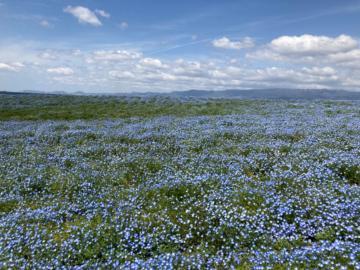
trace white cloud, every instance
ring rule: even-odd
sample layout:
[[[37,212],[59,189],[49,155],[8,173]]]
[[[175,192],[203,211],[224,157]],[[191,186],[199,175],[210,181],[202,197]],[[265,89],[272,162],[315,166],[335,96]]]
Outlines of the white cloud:
[[[307,68],[309,67],[304,67],[300,70],[306,74],[318,76],[331,76],[336,75],[337,71],[334,68],[330,67],[315,67]]]
[[[157,73],[150,73],[145,75],[145,79],[152,81],[152,80],[167,81],[176,81],[177,79],[177,77],[175,75],[164,72],[161,72]]]
[[[355,61],[353,60],[357,61],[360,60],[360,49],[353,49],[355,50],[351,50],[351,51],[334,54],[329,55],[330,60],[340,63],[344,62]]]
[[[208,77],[209,72],[212,68],[211,66],[204,63],[202,63],[198,61],[186,61],[182,59],[178,59],[173,65],[173,70],[172,68],[173,73],[177,75],[177,76],[188,77],[196,78],[197,77]]]
[[[135,75],[131,72],[127,71],[111,70],[113,71],[109,71],[109,75],[112,77],[122,79],[134,79],[135,77]]]
[[[316,67],[310,68],[304,68],[299,70],[291,69],[287,69],[275,67],[269,67],[262,69],[258,69],[253,72],[250,72],[245,80],[248,80],[258,82],[266,82],[275,84],[285,84],[292,85],[292,87],[297,87],[296,85],[304,85],[308,84],[311,85],[318,84],[322,84],[325,88],[330,82],[330,84],[338,80],[338,76],[334,75],[335,71],[330,68],[320,68]]]
[[[360,50],[358,41],[353,37],[346,35],[341,35],[337,37],[316,36],[308,35],[304,35],[300,36],[283,36],[273,40],[262,48],[246,55],[248,59],[255,60],[268,60],[286,63],[303,63],[309,65],[332,65],[351,68],[360,68]]]
[[[128,23],[126,22],[122,22],[118,25],[120,29],[125,30],[129,27]]]
[[[282,36],[272,41],[269,46],[271,50],[281,54],[289,54],[313,56],[314,55],[324,55],[332,53],[337,53],[346,52],[354,49],[358,47],[358,42],[350,36],[345,35],[341,35],[335,38],[324,36],[303,35],[301,36]]]
[[[301,60],[302,61],[305,59],[300,57],[296,58],[292,57],[293,58],[287,58],[289,57],[280,54],[273,51],[267,46],[264,47],[253,52],[249,53],[246,54],[246,58],[253,60],[263,60],[282,61],[290,60],[293,61],[293,60],[297,61]]]
[[[352,78],[345,78],[345,79],[342,84],[343,86],[348,87],[351,89],[358,89],[360,86],[360,79],[357,78],[359,77],[356,77]]]
[[[213,40],[212,44],[213,44],[214,47],[226,49],[234,49],[238,50],[242,49],[251,48],[255,46],[255,43],[253,39],[249,37],[246,37],[238,41],[231,41],[229,38],[225,37],[221,37],[223,38]]]
[[[90,60],[95,61],[116,61],[133,60],[138,59],[142,57],[142,54],[138,52],[133,51],[121,50],[113,50],[115,51],[109,50],[103,50],[99,51],[95,51],[92,56]]]
[[[142,91],[155,86],[160,88],[164,87],[169,90],[178,89],[191,89],[195,88],[206,89],[249,88],[262,88],[277,87],[300,88],[337,88],[345,83],[346,77],[341,75],[338,70],[328,66],[319,66],[296,68],[267,67],[259,69],[246,68],[233,65],[229,65],[227,61],[223,62],[199,61],[189,61],[181,59],[174,61],[161,61],[160,59],[142,58],[138,64],[130,64],[125,67],[119,66],[117,70],[112,70],[109,74],[112,79],[118,80],[119,83],[126,80],[128,87],[143,87]]]
[[[211,70],[213,71],[209,71],[210,76],[214,78],[215,79],[226,79],[230,78],[229,74],[228,74],[225,72],[221,70]]]
[[[24,68],[25,66],[23,63],[19,62],[16,62],[12,63],[12,65],[13,66],[20,69],[20,68]]]
[[[0,71],[3,70],[5,71],[18,72],[23,68],[26,67],[21,63],[17,62],[11,63],[1,63],[0,61]]]
[[[67,85],[77,86],[76,90],[103,89],[107,91],[149,91],[153,90],[164,91],[194,89],[211,89],[215,90],[224,89],[265,88],[324,88],[358,90],[360,86],[360,48],[353,49],[345,52],[333,53],[309,56],[289,54],[281,54],[272,50],[269,43],[262,48],[277,56],[279,60],[272,62],[248,58],[245,63],[243,56],[239,55],[235,60],[228,57],[207,59],[201,58],[190,58],[174,60],[166,57],[151,57],[133,49],[109,49],[90,51],[85,49],[81,51],[67,48],[47,49],[42,45],[26,44],[20,42],[11,46],[0,46],[0,71],[18,71],[26,65],[26,72],[33,75],[36,80],[46,85],[50,77],[52,83],[46,86],[71,90],[75,88]],[[32,82],[20,73],[17,76],[30,86]],[[44,71],[52,75],[45,78],[41,77]],[[5,78],[10,86],[10,79]],[[19,60],[23,63],[15,63]],[[104,48],[109,48],[107,44]]]
[[[68,76],[73,75],[74,73],[73,69],[72,69],[68,67],[57,67],[55,68],[48,68],[47,71],[48,73],[52,74]]]
[[[162,63],[159,59],[151,58],[145,58],[141,60],[140,63],[145,66],[154,67],[159,68],[164,67]]]
[[[83,24],[89,24],[95,26],[101,26],[102,24],[101,22],[96,15],[96,14],[89,9],[85,7],[79,6],[74,7],[70,6],[67,6],[64,10],[64,12],[71,14],[78,19],[79,22]]]
[[[101,16],[106,18],[110,18],[111,17],[110,14],[103,10],[96,9],[95,12],[97,14]]]
[[[354,50],[346,52],[334,54],[329,55],[326,59],[322,59],[324,60],[330,62],[328,63],[333,63],[339,66],[351,68],[356,69],[360,69],[360,49],[354,49]]]

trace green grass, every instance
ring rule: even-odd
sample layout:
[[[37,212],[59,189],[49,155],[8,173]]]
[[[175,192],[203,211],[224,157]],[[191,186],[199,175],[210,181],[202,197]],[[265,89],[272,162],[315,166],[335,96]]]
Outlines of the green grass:
[[[342,165],[339,170],[339,174],[343,177],[352,185],[360,185],[360,167],[355,165],[352,166]]]
[[[18,204],[18,202],[14,200],[10,200],[12,201],[8,201],[0,202],[0,214],[2,214],[10,212],[15,209],[17,208]]]
[[[19,95],[15,96],[7,95],[2,95],[0,103],[0,120],[71,120],[82,119],[86,120],[99,119],[108,119],[138,117],[143,117],[150,118],[158,116],[180,116],[213,115],[240,114],[252,107],[256,103],[258,109],[262,102],[256,101],[232,100],[190,101],[185,103],[174,99],[164,98],[150,98],[148,99],[134,98],[125,99],[120,97],[96,97],[58,96],[56,97],[44,95],[39,98],[36,96],[31,96],[35,101],[31,102],[30,97],[25,95]],[[59,129],[66,129],[66,126],[59,126]]]

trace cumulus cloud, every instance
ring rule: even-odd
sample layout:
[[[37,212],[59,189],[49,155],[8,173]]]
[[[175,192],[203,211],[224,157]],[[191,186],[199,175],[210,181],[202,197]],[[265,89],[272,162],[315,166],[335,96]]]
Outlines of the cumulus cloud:
[[[303,36],[282,36],[271,41],[270,45],[270,49],[281,54],[296,54],[313,56],[314,55],[324,55],[332,53],[338,53],[345,52],[349,51],[358,47],[358,42],[350,36],[345,35],[341,35],[337,37],[333,38],[325,36],[301,35]]]
[[[126,80],[129,86],[134,85],[146,87],[150,86],[163,87],[167,86],[169,90],[174,89],[189,89],[193,88],[208,89],[245,88],[261,88],[278,87],[301,88],[334,88],[342,85],[346,77],[341,77],[333,67],[325,66],[319,66],[296,68],[292,68],[268,67],[257,69],[246,68],[235,65],[228,65],[228,62],[221,62],[213,63],[210,61],[189,61],[181,59],[174,61],[160,61],[159,59],[143,58],[136,64],[130,65],[125,68],[120,67],[109,72],[110,77],[121,82]]]
[[[72,69],[68,67],[57,67],[55,68],[48,68],[47,71],[48,73],[53,74],[67,76],[73,75],[74,73],[73,69]]]
[[[116,61],[133,60],[138,59],[142,57],[142,54],[138,52],[133,51],[121,50],[102,50],[98,51],[95,51],[90,59],[87,60],[94,61]]]
[[[326,59],[322,59],[324,60],[330,62],[328,63],[333,63],[339,66],[351,68],[356,69],[360,69],[360,49],[354,49],[354,50],[346,52],[334,54],[329,55]]]
[[[343,62],[347,62],[355,60],[360,60],[360,49],[353,49],[355,50],[351,50],[351,51],[334,54],[329,55],[329,58],[335,62],[341,63]]]
[[[145,66],[160,68],[164,66],[163,65],[162,63],[159,59],[151,58],[145,58],[143,59],[139,62]]]
[[[96,9],[95,12],[97,14],[101,16],[102,17],[106,18],[110,18],[111,16],[110,14],[103,10]]]
[[[135,76],[132,72],[126,71],[116,70],[112,70],[108,72],[111,77],[122,79],[134,79],[135,77]]]
[[[165,72],[157,72],[155,73],[149,73],[144,75],[144,78],[151,81],[153,80],[164,81],[176,81],[178,79],[175,75]]]
[[[333,65],[351,68],[360,68],[360,50],[358,41],[353,37],[346,35],[341,35],[337,37],[304,35],[300,36],[284,36],[276,38],[262,48],[247,54],[247,59],[258,60],[268,60],[286,63],[301,63],[313,65]]]
[[[238,50],[242,49],[251,48],[255,46],[255,43],[253,39],[249,37],[246,37],[240,40],[236,41],[231,41],[229,38],[225,37],[221,37],[223,38],[213,40],[213,42],[212,43],[214,47],[226,49],[233,49]]]
[[[312,68],[304,67],[300,70],[306,74],[308,74],[316,76],[331,76],[336,75],[337,71],[334,68],[326,66],[327,67],[310,67]]]
[[[211,65],[197,61],[186,61],[182,59],[179,59],[175,61],[175,62],[172,66],[172,72],[178,76],[180,76],[183,78],[209,77],[209,71],[210,73],[213,68]]]
[[[125,70],[121,68],[110,73],[112,77],[121,81],[127,79],[129,83],[139,83],[155,85],[169,84],[170,89],[175,86],[183,89],[196,88],[221,89],[234,87],[239,88],[279,87],[330,88],[340,83],[340,79],[337,75],[337,71],[331,67],[304,67],[299,69],[295,69],[272,67],[257,69],[242,68],[238,66],[229,66],[224,63],[219,63],[215,64],[210,62],[188,61],[181,59],[174,61],[163,63],[160,66],[158,62],[141,59],[140,65],[129,67]],[[153,65],[148,65],[144,63],[158,63]],[[166,69],[161,68],[166,65]]]
[[[78,19],[79,23],[85,24],[89,24],[93,26],[101,26],[102,24],[100,20],[98,18],[95,13],[86,7],[80,6],[73,7],[71,6],[67,6],[63,11],[72,15],[76,18]]]
[[[289,53],[280,53],[271,47],[272,41],[259,48],[258,51],[265,50],[280,59],[273,62],[255,59],[248,59],[246,64],[242,55],[235,59],[227,57],[215,59],[193,58],[176,59],[161,57],[154,57],[133,49],[109,49],[89,51],[85,50],[81,51],[69,49],[48,49],[38,48],[29,53],[28,49],[19,50],[0,48],[0,71],[20,71],[24,64],[14,62],[21,56],[21,62],[26,63],[27,71],[36,71],[39,75],[43,70],[50,74],[54,85],[70,85],[77,85],[83,90],[103,88],[109,91],[123,89],[130,91],[172,90],[199,89],[216,89],[274,88],[278,87],[287,88],[323,88],[357,90],[360,86],[360,48],[349,49],[336,52],[330,51],[326,54],[315,55],[313,52],[309,55]],[[30,64],[34,62],[38,62],[37,66]]]
[[[139,70],[135,71],[136,72],[114,70],[109,72],[109,75],[116,79],[124,80],[128,79],[129,82],[137,84],[142,83],[153,83],[155,84],[159,82],[168,81],[174,81],[178,79],[175,75],[165,72],[152,70],[154,71],[146,71],[148,72],[143,71],[139,72]],[[140,75],[141,73],[141,77],[137,77]]]
[[[23,68],[25,67],[22,63],[18,62],[10,63],[1,63],[0,61],[0,72],[1,70],[5,71],[18,72]]]
[[[337,76],[330,72],[332,74],[329,74],[330,68],[321,68],[315,67],[311,69],[305,68],[299,70],[291,69],[287,69],[275,67],[269,67],[262,69],[258,69],[252,72],[250,72],[249,77],[245,80],[251,80],[257,82],[266,82],[276,84],[286,84],[294,86],[299,85],[309,85],[322,84],[324,88],[328,88],[325,86],[338,80]]]

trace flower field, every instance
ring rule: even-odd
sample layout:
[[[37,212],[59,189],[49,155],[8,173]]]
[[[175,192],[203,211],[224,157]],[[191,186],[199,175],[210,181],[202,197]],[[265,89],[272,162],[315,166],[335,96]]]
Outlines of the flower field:
[[[100,99],[87,96],[87,103],[59,104],[56,98],[5,97],[0,103],[0,268],[29,269],[292,269],[360,269],[360,101],[248,101],[147,99],[117,98]],[[87,117],[76,112],[77,106],[83,111],[90,106]]]

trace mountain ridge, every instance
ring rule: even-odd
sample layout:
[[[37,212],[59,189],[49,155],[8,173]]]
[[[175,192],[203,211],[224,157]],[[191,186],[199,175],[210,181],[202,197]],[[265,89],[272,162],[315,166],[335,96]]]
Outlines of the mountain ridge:
[[[183,91],[165,92],[134,92],[112,93],[88,93],[79,91],[71,93],[61,91],[45,92],[33,90],[27,90],[20,92],[16,92],[0,91],[0,94],[11,94],[15,95],[20,94],[24,94],[31,95],[29,94],[73,95],[88,95],[93,96],[93,95],[116,96],[137,96],[146,97],[161,96],[179,98],[219,98],[230,99],[234,98],[239,99],[324,99],[347,100],[360,100],[360,92],[355,91],[320,89],[261,89],[241,90],[237,89],[217,90],[200,90],[192,89]]]

